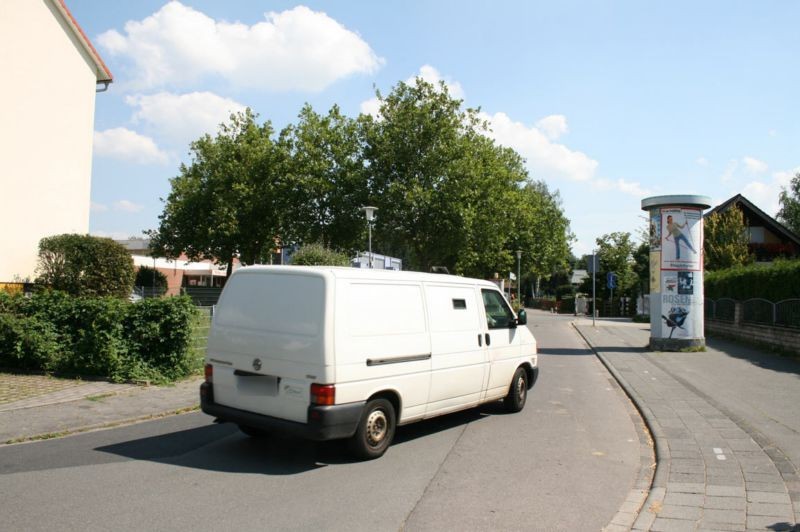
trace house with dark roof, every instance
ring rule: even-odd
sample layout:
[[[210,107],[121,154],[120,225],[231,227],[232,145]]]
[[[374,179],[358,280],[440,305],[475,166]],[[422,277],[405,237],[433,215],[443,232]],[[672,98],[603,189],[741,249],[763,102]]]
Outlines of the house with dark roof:
[[[749,247],[757,262],[768,262],[778,258],[800,258],[800,237],[763,211],[740,193],[705,213],[706,217],[714,213],[726,211],[737,206],[743,212],[745,224],[748,228],[750,242]]]
[[[64,0],[1,0],[0,5],[0,68],[4,76],[0,88],[0,166],[2,170],[2,190],[0,194],[0,228],[3,245],[0,255],[0,282],[33,277],[41,237],[64,233],[87,233],[89,229],[90,197],[95,104],[96,92],[105,90],[114,78],[65,4]]]

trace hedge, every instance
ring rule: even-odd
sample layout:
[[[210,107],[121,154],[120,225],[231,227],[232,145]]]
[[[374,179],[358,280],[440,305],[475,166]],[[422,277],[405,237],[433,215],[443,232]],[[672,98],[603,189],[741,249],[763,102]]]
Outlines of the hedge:
[[[761,298],[776,302],[787,299],[800,298],[800,260],[778,260],[767,265],[757,264],[707,272],[704,280],[705,296],[712,299],[729,298],[742,301],[753,298]]]
[[[114,381],[146,380],[156,383],[170,382],[190,374],[202,365],[190,348],[192,324],[197,312],[188,297],[151,299],[133,303],[114,297],[74,297],[62,292],[46,291],[29,297],[0,294],[0,366],[51,372],[106,377]]]

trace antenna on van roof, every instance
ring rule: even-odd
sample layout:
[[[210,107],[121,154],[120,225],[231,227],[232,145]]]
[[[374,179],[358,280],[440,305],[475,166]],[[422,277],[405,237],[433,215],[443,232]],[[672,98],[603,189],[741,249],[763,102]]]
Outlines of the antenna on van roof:
[[[447,267],[445,266],[432,266],[430,269],[430,273],[439,274],[448,274],[449,276],[449,271]]]

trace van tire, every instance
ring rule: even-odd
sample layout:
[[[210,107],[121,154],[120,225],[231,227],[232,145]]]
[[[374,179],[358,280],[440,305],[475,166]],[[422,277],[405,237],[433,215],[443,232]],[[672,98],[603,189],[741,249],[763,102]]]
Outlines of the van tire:
[[[350,449],[354,456],[360,459],[367,460],[378,458],[383,455],[391,443],[396,429],[396,415],[395,410],[391,402],[383,398],[378,398],[370,401],[366,404],[354,436],[349,441]]]
[[[523,367],[518,367],[514,375],[509,390],[508,394],[504,399],[504,405],[507,411],[514,413],[521,411],[526,403],[528,388],[527,382],[528,380],[527,373]]]
[[[269,433],[265,430],[249,426],[248,425],[238,424],[238,428],[245,434],[250,437],[260,439],[267,437]]]

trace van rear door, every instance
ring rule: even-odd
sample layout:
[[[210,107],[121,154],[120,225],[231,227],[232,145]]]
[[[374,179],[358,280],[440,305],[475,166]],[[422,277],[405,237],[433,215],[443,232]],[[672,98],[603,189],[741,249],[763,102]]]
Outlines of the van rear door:
[[[326,307],[330,298],[331,285],[324,272],[294,272],[285,268],[266,267],[237,271],[227,283],[216,309],[208,344],[207,362],[214,366],[214,400],[221,405],[298,422],[306,422],[307,408],[310,402],[310,382],[333,382],[332,368],[325,362],[328,358]]]

